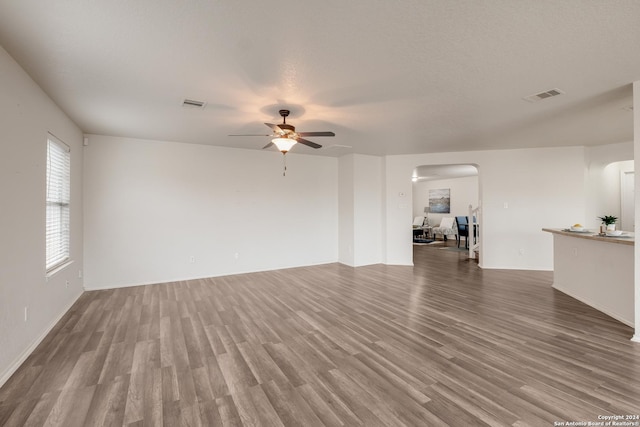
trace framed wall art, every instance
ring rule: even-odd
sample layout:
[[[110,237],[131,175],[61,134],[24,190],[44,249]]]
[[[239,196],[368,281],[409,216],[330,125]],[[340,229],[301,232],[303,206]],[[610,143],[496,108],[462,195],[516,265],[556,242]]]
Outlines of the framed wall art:
[[[430,213],[450,213],[450,189],[429,189],[429,209]]]

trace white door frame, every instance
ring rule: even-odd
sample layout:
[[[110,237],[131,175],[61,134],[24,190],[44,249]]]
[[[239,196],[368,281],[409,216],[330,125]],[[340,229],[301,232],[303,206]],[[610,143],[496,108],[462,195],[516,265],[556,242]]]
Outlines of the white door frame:
[[[620,229],[635,232],[635,214],[634,183],[635,175],[633,170],[620,171],[620,184],[621,208]]]

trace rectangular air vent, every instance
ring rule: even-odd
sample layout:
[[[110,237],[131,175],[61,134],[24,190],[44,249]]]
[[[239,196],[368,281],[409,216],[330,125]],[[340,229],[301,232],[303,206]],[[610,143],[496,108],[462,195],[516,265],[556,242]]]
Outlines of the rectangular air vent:
[[[550,90],[532,95],[524,97],[523,99],[529,102],[537,102],[547,98],[554,97],[559,95],[564,94],[564,92],[556,88]]]
[[[206,102],[188,99],[184,99],[182,105],[184,107],[193,108],[197,108],[202,109],[206,106]]]

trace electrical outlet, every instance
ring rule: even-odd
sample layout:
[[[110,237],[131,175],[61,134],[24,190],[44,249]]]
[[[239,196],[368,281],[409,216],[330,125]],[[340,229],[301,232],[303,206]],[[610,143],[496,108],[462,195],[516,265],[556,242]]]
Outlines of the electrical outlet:
[[[504,202],[503,207],[504,209],[508,209],[509,205],[508,202]]]
[[[191,255],[193,256],[190,256],[189,261],[191,263],[195,263],[195,256]]]
[[[235,255],[234,255],[236,260],[239,259],[239,253],[237,252],[236,251]]]
[[[78,278],[82,278],[82,270],[78,270]]]
[[[69,288],[70,283],[69,280],[66,280],[65,284],[67,289],[68,288]]]
[[[27,322],[28,318],[28,308],[26,305],[24,308],[24,322]]]
[[[525,251],[523,250],[525,249],[521,248],[519,250],[519,255],[522,256],[523,256]]]

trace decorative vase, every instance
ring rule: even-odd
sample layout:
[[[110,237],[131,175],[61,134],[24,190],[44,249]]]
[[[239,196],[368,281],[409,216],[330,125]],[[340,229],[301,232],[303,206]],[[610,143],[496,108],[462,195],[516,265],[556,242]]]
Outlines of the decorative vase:
[[[606,230],[609,231],[614,231],[615,229],[615,223],[611,224],[607,224],[606,226]]]

